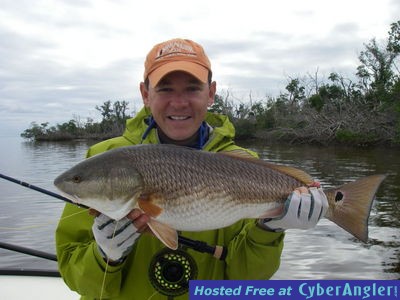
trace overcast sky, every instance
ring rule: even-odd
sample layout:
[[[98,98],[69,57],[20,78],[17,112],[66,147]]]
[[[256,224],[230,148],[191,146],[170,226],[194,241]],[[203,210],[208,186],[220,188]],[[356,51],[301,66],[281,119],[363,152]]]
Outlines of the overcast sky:
[[[298,77],[317,72],[321,80],[334,71],[349,77],[354,74],[359,63],[358,54],[373,37],[382,42],[387,38],[390,24],[400,19],[400,0],[339,0],[333,1],[311,0],[291,0],[269,1],[265,0],[227,1],[210,0],[192,1],[77,0],[0,0],[0,135],[18,135],[34,121],[38,123],[48,122],[52,125],[65,122],[77,116],[85,121],[87,117],[101,118],[95,107],[106,101],[126,100],[130,102],[130,110],[138,110],[142,107],[138,86],[142,79],[144,58],[154,44],[175,37],[190,38],[203,45],[212,63],[214,76],[220,93],[229,90],[235,97],[248,101],[250,92],[253,99],[261,99],[267,95],[275,96],[285,89],[288,77]]]

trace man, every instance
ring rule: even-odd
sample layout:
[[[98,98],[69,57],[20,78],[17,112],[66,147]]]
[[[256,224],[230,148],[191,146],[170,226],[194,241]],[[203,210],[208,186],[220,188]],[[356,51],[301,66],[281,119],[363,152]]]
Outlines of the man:
[[[185,272],[198,279],[269,279],[279,267],[285,229],[314,227],[327,210],[327,200],[321,189],[303,187],[291,194],[286,203],[286,211],[279,219],[267,220],[242,220],[228,227],[204,232],[180,232],[181,236],[214,245],[225,246],[228,255],[221,261],[210,255],[183,246],[178,252],[167,251],[157,238],[145,233],[149,217],[136,208],[118,223],[103,215],[89,216],[73,205],[67,204],[56,232],[57,251],[60,272],[68,286],[82,295],[82,299],[168,299],[187,299],[188,294],[174,289],[183,286],[187,286],[187,281],[182,283]],[[237,150],[255,156],[253,152],[234,145],[234,128],[226,116],[208,113],[207,108],[213,104],[217,84],[212,80],[211,64],[202,47],[193,41],[180,39],[173,39],[154,46],[147,56],[145,63],[144,81],[139,86],[145,107],[133,118],[128,120],[123,136],[105,141],[90,147],[87,157],[118,147],[140,144],[169,143],[213,152]],[[163,269],[165,264],[171,267],[171,274]],[[183,267],[178,264],[182,261],[186,261]]]

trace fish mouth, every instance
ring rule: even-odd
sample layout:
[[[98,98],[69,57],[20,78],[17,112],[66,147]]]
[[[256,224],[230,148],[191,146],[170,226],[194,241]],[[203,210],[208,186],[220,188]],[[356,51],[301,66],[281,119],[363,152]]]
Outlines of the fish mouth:
[[[80,198],[79,197],[75,195],[71,195],[60,190],[60,194],[65,198],[66,198],[72,202],[76,204],[80,204],[81,202]]]

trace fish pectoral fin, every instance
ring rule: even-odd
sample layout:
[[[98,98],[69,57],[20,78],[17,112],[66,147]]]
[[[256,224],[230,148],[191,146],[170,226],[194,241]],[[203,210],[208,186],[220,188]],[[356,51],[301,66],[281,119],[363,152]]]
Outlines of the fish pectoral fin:
[[[142,194],[138,199],[138,205],[141,210],[151,217],[155,217],[154,218],[158,216],[162,213],[163,209],[156,204],[154,203],[158,201],[156,200],[160,198],[163,196],[156,194]]]
[[[148,225],[151,230],[156,237],[167,247],[175,251],[178,247],[178,236],[177,231],[169,226],[154,219],[151,219],[148,223]]]
[[[138,205],[141,210],[146,214],[151,217],[148,223],[149,228],[158,239],[166,246],[171,249],[176,250],[178,247],[178,236],[177,231],[169,226],[158,221],[155,218],[160,215],[164,211],[161,207],[156,204],[161,198],[162,196],[158,194],[142,194],[138,200]]]
[[[283,206],[281,206],[274,209],[265,211],[262,215],[261,215],[257,217],[261,219],[270,218],[276,218],[282,215],[284,212]]]

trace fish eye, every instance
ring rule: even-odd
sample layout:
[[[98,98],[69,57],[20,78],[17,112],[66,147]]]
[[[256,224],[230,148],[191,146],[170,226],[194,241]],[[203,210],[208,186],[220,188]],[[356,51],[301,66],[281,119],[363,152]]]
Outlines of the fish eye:
[[[78,175],[76,175],[72,177],[72,181],[75,183],[80,183],[81,181],[81,177]]]

